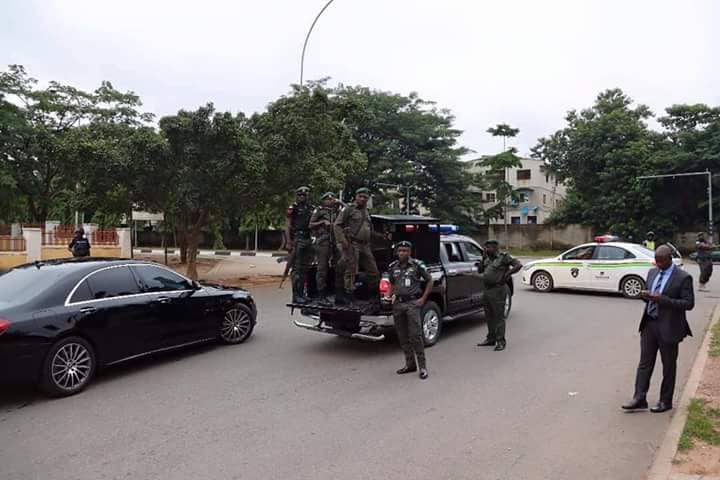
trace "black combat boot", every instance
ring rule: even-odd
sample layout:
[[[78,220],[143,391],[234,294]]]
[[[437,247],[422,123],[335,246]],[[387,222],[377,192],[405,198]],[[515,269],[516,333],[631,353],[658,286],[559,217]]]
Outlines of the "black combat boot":
[[[415,372],[417,371],[417,366],[414,354],[409,352],[405,352],[405,356],[406,360],[405,366],[395,372],[400,375]]]
[[[496,344],[496,340],[488,338],[482,342],[477,344],[477,346],[495,346]]]
[[[293,294],[293,303],[298,304],[307,304],[308,300],[304,295],[304,282],[302,278],[293,278],[292,284]]]
[[[506,344],[507,345],[505,340],[499,340],[501,341],[497,341],[497,343],[494,349],[494,351],[502,351],[506,348]]]
[[[426,365],[426,359],[424,353],[422,354],[417,355],[417,359],[419,367],[419,377],[422,381],[428,378],[428,373]]]

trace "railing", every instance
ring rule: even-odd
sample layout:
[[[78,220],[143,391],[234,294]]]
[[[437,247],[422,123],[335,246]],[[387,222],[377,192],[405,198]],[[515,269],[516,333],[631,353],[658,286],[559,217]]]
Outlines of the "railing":
[[[61,246],[66,246],[70,244],[75,234],[75,227],[71,226],[59,226],[51,231],[42,230],[43,245]],[[119,240],[117,232],[114,228],[107,230],[97,230],[90,232],[87,236],[90,242],[91,246],[114,246],[119,244]]]
[[[24,238],[20,237],[13,237],[9,235],[0,235],[0,251],[9,252],[22,252],[26,251],[26,243]]]
[[[97,230],[93,232],[90,236],[90,241],[91,245],[119,245],[119,240],[118,235],[116,230],[112,229],[113,230]]]

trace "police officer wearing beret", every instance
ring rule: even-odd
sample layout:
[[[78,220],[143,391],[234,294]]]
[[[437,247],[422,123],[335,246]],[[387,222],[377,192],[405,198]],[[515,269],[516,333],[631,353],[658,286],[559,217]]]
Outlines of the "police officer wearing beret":
[[[415,372],[419,369],[419,378],[424,379],[428,378],[420,313],[421,309],[426,302],[433,288],[433,280],[423,263],[411,257],[412,245],[409,241],[400,241],[397,246],[397,252],[398,260],[390,264],[389,270],[390,289],[387,300],[391,300],[393,304],[393,317],[401,347],[405,355],[406,365],[397,371],[398,375]]]
[[[309,224],[316,239],[317,266],[316,283],[321,302],[327,302],[328,286],[328,274],[331,267],[335,267],[335,288],[342,288],[343,278],[342,268],[338,265],[340,258],[340,253],[336,247],[334,231],[334,224],[340,209],[340,204],[336,201],[335,194],[331,192],[327,192],[321,197],[322,205],[313,211]]]
[[[309,204],[308,199],[310,191],[308,187],[303,186],[296,189],[296,202],[288,208],[287,217],[286,237],[288,241],[288,250],[292,252],[292,286],[294,303],[306,303],[305,284],[306,277],[313,258],[313,249],[310,226],[310,221],[314,207]]]
[[[485,293],[483,297],[483,306],[488,327],[488,332],[486,340],[477,346],[494,346],[496,351],[501,351],[506,348],[505,329],[505,306],[509,290],[507,284],[510,277],[522,268],[522,264],[516,259],[507,253],[498,251],[498,240],[486,240],[485,245],[485,257],[483,261],[483,269],[482,278],[485,288]]]

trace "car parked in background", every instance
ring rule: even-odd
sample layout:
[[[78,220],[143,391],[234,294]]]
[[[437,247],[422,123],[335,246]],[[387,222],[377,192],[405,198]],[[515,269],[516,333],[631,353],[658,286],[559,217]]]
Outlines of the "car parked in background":
[[[522,269],[522,282],[541,292],[547,292],[560,288],[614,292],[619,292],[629,298],[639,298],[642,290],[646,289],[645,280],[650,269],[654,267],[654,252],[638,244],[610,241],[612,242],[594,242],[575,247],[556,257],[529,262]],[[683,268],[683,259],[671,245],[674,250],[674,264]]]
[[[0,275],[0,378],[35,381],[50,396],[66,396],[79,392],[89,384],[98,368],[150,354],[217,339],[229,344],[243,343],[251,334],[256,322],[256,306],[250,294],[244,290],[194,282],[163,266],[151,262],[110,259],[80,258],[25,264]]]

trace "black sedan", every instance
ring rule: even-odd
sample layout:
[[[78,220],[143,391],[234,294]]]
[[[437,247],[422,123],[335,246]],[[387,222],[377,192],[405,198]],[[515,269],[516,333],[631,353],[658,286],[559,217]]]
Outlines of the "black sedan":
[[[0,275],[0,377],[4,380],[30,380],[38,383],[45,392],[53,396],[66,396],[79,392],[89,384],[98,368],[150,354],[217,339],[229,344],[240,344],[250,336],[255,325],[257,310],[251,295],[244,290],[194,282],[159,264],[140,261],[90,258],[51,261],[23,265]]]

